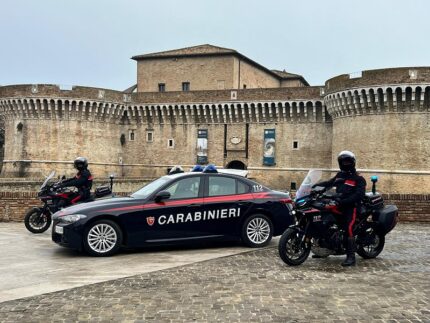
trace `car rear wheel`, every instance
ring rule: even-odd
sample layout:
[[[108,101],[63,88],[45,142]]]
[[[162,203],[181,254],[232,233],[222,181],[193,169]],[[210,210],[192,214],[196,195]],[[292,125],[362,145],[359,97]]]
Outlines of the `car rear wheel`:
[[[122,232],[119,226],[115,222],[108,220],[101,220],[90,224],[85,231],[83,240],[84,247],[87,253],[93,256],[110,256],[116,253],[119,249],[122,243]]]
[[[273,234],[273,225],[270,219],[266,216],[262,214],[255,214],[246,219],[242,228],[242,240],[246,246],[255,248],[267,246],[270,242],[272,238]]]

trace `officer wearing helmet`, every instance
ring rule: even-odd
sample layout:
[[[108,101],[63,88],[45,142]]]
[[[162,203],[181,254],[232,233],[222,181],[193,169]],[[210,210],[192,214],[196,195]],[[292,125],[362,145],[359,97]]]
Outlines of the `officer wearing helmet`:
[[[336,200],[339,209],[342,213],[343,217],[342,222],[346,235],[346,251],[347,257],[341,266],[351,266],[355,265],[355,242],[353,232],[353,227],[356,220],[357,213],[360,206],[362,198],[365,196],[366,185],[366,181],[360,174],[355,171],[356,159],[354,154],[349,151],[341,151],[338,156],[338,162],[340,170],[334,177],[327,181],[316,184],[315,186],[332,187],[336,187],[336,192],[339,196]]]
[[[63,181],[56,187],[76,187],[78,190],[78,196],[72,199],[71,203],[73,204],[78,202],[82,202],[90,199],[91,195],[90,191],[92,187],[93,178],[90,171],[88,169],[88,162],[86,158],[82,157],[77,157],[74,161],[74,168],[78,170],[78,172],[75,177]]]

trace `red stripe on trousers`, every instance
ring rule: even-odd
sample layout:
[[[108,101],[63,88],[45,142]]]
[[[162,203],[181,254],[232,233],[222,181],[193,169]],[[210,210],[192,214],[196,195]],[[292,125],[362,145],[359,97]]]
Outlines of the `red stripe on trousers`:
[[[355,224],[356,214],[356,210],[358,209],[354,208],[353,215],[353,217],[349,225],[348,229],[348,233],[349,237],[353,237],[353,234],[352,229],[354,222]]]
[[[71,200],[72,205],[73,204],[80,200],[81,198],[80,194],[79,196],[78,196],[75,198]]]

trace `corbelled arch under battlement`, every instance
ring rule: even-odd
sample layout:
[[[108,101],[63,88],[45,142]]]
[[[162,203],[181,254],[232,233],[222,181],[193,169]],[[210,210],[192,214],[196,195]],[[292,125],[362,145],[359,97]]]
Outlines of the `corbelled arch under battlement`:
[[[360,88],[354,88],[336,92],[326,95],[324,99],[324,103],[328,111],[333,118],[337,118],[351,116],[356,116],[368,114],[395,113],[418,112],[430,112],[430,81],[429,83],[413,84],[403,84],[383,85]]]
[[[304,101],[298,101],[239,102],[199,103],[170,104],[156,105],[135,104],[133,103],[129,104],[126,109],[128,118],[136,123],[167,124],[185,124],[244,123],[292,122],[326,122],[329,117],[326,111],[322,100]]]

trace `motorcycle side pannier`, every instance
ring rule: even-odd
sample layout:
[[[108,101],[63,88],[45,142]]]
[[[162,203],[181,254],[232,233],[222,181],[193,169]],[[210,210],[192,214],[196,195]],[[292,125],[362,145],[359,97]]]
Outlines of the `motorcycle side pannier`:
[[[398,220],[398,210],[397,206],[393,205],[387,205],[382,209],[374,214],[374,220],[378,221],[381,229],[385,234],[389,233],[396,225]]]
[[[95,192],[95,196],[98,198],[106,196],[111,194],[112,192],[109,186],[100,186],[96,188]]]

